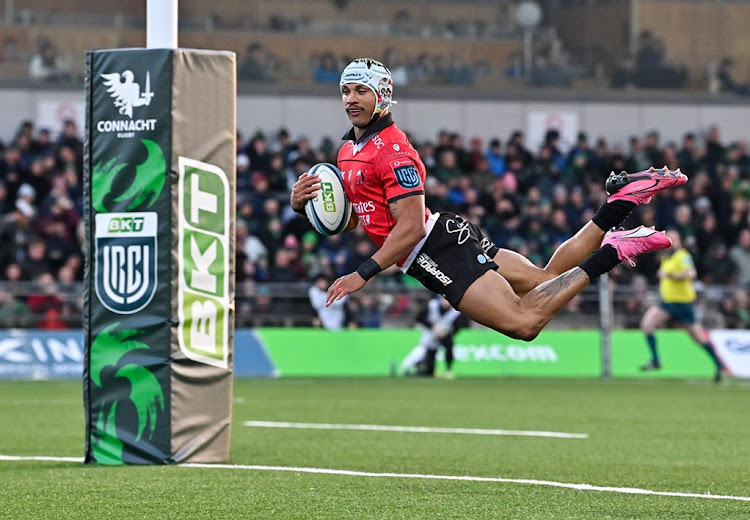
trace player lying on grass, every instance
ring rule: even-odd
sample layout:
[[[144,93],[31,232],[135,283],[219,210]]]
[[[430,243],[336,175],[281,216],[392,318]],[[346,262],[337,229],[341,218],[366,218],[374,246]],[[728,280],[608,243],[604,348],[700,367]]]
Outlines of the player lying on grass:
[[[607,232],[620,226],[637,205],[648,203],[658,191],[687,182],[687,177],[678,171],[652,169],[634,174],[612,174],[605,183],[609,197],[590,222],[557,249],[545,268],[538,268],[519,253],[497,247],[475,224],[451,212],[432,213],[425,205],[425,166],[391,116],[392,86],[390,71],[380,62],[367,58],[354,60],[345,68],[340,78],[340,93],[345,111],[353,126],[344,137],[345,143],[339,151],[337,164],[343,174],[344,188],[356,211],[347,230],[362,222],[364,229],[379,249],[354,272],[338,278],[328,289],[327,304],[359,290],[375,275],[394,264],[418,280],[427,288],[446,297],[452,306],[473,320],[515,339],[532,340],[561,309],[590,282],[625,260],[633,264],[633,257],[669,247],[670,242],[664,233],[642,226],[632,230]],[[317,176],[302,174],[294,185],[290,196],[292,209],[303,213],[305,202],[315,197],[320,188]]]

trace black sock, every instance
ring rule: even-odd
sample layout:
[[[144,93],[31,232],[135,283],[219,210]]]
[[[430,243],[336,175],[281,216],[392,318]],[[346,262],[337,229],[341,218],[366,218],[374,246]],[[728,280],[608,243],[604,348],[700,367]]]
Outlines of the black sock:
[[[578,266],[585,271],[592,282],[599,276],[609,271],[621,262],[615,248],[608,244],[591,253],[591,255]]]
[[[651,353],[652,360],[655,365],[659,365],[660,363],[658,355],[657,347],[656,338],[654,334],[647,334],[646,337],[648,346]]]
[[[702,345],[703,347],[712,359],[716,366],[717,370],[721,370],[723,367],[722,363],[717,356],[713,347],[711,343],[708,342]]]
[[[598,210],[592,220],[599,228],[606,232],[614,227],[618,227],[625,221],[636,206],[633,202],[622,200],[616,200],[612,202],[605,202]]]

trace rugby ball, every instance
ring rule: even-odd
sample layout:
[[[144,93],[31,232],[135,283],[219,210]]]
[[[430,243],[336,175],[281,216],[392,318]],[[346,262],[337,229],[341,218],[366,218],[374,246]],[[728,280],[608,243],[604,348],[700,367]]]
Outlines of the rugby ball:
[[[322,235],[331,236],[342,232],[348,224],[352,210],[352,206],[344,190],[342,173],[337,167],[329,163],[318,163],[309,170],[307,174],[318,174],[320,181],[320,188],[315,198],[307,201],[305,205],[306,216],[315,230]]]

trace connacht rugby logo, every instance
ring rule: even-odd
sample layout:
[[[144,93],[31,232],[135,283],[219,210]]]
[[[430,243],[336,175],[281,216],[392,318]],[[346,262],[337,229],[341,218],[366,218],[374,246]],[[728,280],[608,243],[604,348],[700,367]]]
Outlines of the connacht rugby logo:
[[[133,107],[144,106],[149,106],[154,95],[150,87],[150,76],[148,72],[146,74],[144,90],[141,92],[140,85],[134,81],[134,73],[130,70],[125,70],[122,74],[118,73],[105,73],[100,75],[104,80],[104,85],[108,87],[107,91],[113,99],[115,105],[119,110],[120,114],[126,115],[131,119],[133,116]]]
[[[155,293],[157,278],[157,214],[153,212],[135,212],[133,213],[101,213],[96,215],[96,270],[96,292],[102,304],[111,311],[120,314],[129,314],[137,312],[147,305]]]

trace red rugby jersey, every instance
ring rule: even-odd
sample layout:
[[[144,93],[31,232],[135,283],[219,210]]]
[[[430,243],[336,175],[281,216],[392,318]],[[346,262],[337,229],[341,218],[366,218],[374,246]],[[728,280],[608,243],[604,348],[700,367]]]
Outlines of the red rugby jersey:
[[[380,248],[396,223],[389,209],[389,204],[401,198],[424,193],[424,185],[426,173],[423,163],[403,132],[394,123],[390,113],[367,129],[359,141],[355,143],[353,129],[343,137],[348,140],[341,148],[338,155],[338,167],[343,174],[345,191],[366,232],[376,245]],[[425,220],[429,217],[430,211],[425,209]],[[400,261],[400,266],[405,259]]]

